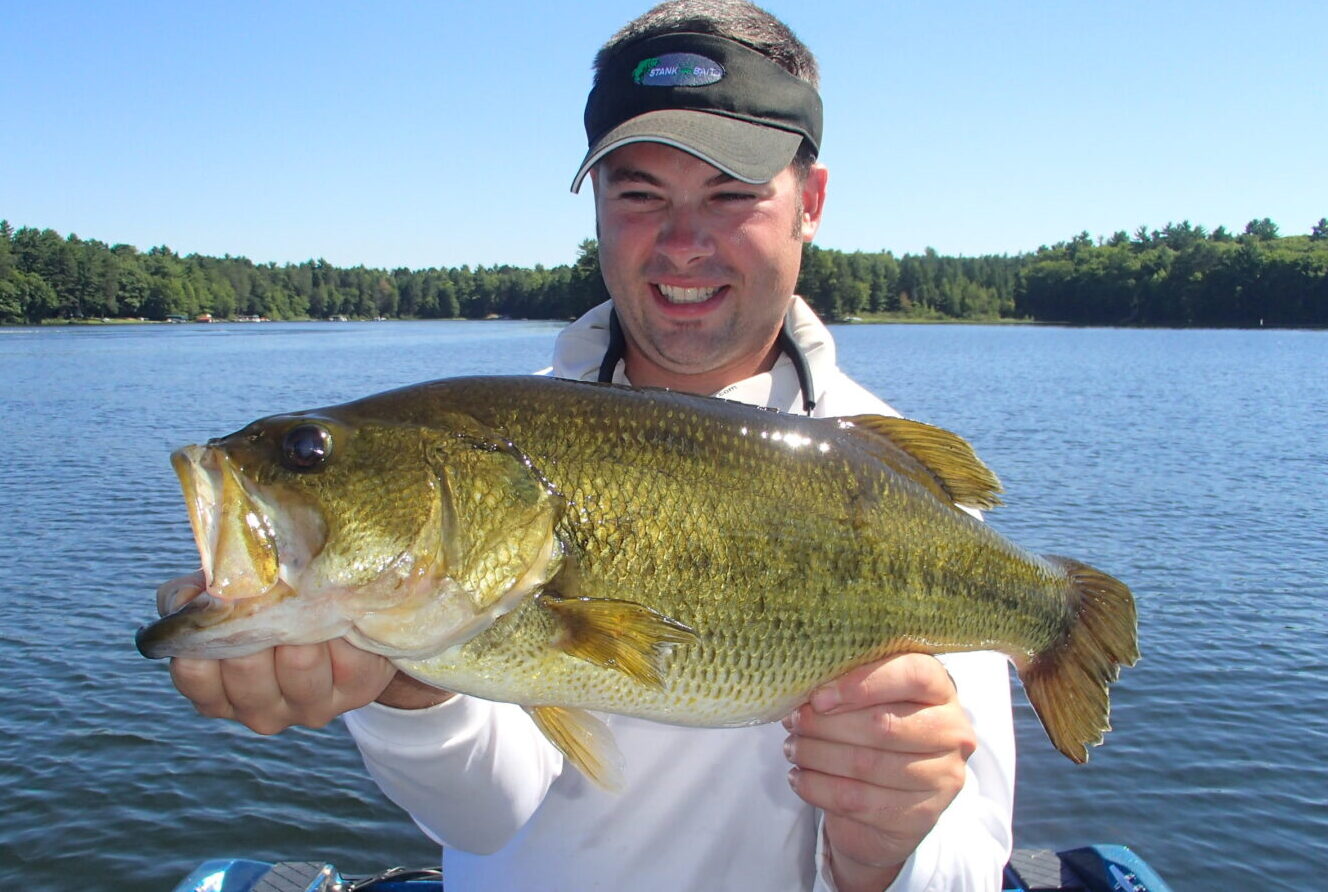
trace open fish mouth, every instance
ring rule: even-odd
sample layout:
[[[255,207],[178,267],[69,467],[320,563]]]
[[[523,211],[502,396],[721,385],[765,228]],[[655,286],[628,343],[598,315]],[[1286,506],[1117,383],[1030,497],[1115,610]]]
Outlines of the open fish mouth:
[[[183,488],[191,526],[200,556],[207,594],[224,601],[265,596],[280,580],[281,568],[277,534],[270,518],[248,491],[231,459],[221,449],[191,445],[172,453],[171,461]]]
[[[247,654],[278,644],[314,642],[340,636],[350,625],[332,605],[294,597],[296,589],[286,577],[300,572],[310,561],[313,540],[322,538],[323,528],[302,531],[289,521],[280,528],[258,496],[247,487],[241,470],[221,447],[193,445],[176,450],[170,458],[181,484],[204,575],[204,591],[172,613],[139,629],[135,641],[141,653],[150,658],[183,655],[217,658]]]

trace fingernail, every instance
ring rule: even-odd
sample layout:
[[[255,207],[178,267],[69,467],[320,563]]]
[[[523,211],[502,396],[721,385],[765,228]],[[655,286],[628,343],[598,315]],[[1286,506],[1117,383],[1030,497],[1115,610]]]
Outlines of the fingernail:
[[[785,740],[783,747],[783,753],[787,761],[793,761],[795,750],[795,745],[793,737],[790,737]]]
[[[838,689],[833,684],[814,691],[809,702],[818,713],[827,713],[840,706],[841,698]]]

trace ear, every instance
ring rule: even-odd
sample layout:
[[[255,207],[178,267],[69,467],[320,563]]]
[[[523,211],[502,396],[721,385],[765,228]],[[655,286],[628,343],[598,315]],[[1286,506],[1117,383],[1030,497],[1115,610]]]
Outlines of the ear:
[[[802,186],[802,204],[803,212],[801,224],[801,234],[803,242],[811,242],[819,228],[825,204],[828,178],[828,169],[819,163],[812,165]]]

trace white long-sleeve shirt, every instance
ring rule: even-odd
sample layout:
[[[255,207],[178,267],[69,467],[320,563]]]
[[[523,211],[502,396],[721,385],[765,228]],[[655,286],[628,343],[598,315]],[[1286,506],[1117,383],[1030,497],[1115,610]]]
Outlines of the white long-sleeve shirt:
[[[444,849],[447,892],[535,892],[732,890],[774,892],[833,890],[821,837],[820,813],[791,792],[782,747],[786,732],[779,723],[732,729],[701,729],[666,725],[619,715],[603,715],[625,759],[625,784],[618,794],[601,791],[568,765],[520,707],[461,696],[429,709],[409,711],[371,704],[344,717],[370,772],[383,791]],[[888,892],[1000,889],[1000,869],[1009,856],[1015,758],[1007,661],[1000,653],[982,652],[943,656],[980,743],[969,761],[965,786],[906,864]],[[800,299],[794,298],[786,326],[807,359],[816,396],[815,416],[897,413],[838,370],[831,334]],[[551,373],[561,377],[594,381],[607,346],[609,306],[605,303],[559,334]],[[787,411],[802,411],[799,381],[789,357],[782,356],[772,370],[726,388],[718,396]],[[614,380],[627,382],[620,362]]]

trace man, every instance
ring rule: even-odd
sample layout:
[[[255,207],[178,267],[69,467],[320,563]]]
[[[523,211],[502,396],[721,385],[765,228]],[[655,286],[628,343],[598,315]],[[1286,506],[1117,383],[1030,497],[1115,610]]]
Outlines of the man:
[[[616,716],[607,719],[628,762],[625,788],[616,796],[594,788],[551,747],[520,708],[442,692],[397,674],[387,661],[336,641],[221,661],[174,660],[174,682],[204,715],[233,718],[265,734],[296,724],[320,725],[343,713],[374,779],[431,837],[445,845],[448,890],[626,889],[858,890],[995,889],[1009,848],[1014,759],[1007,668],[999,654],[902,655],[860,668],[823,687],[782,723],[738,729],[687,729]],[[551,373],[565,377],[667,387],[823,416],[894,412],[838,371],[831,336],[794,292],[802,250],[819,226],[826,196],[827,170],[814,162],[822,134],[814,59],[781,22],[747,3],[682,1],[660,5],[623,29],[599,54],[586,119],[590,149],[572,187],[593,183],[604,278],[612,298],[561,333]],[[162,591],[163,609],[197,591],[187,585]]]

